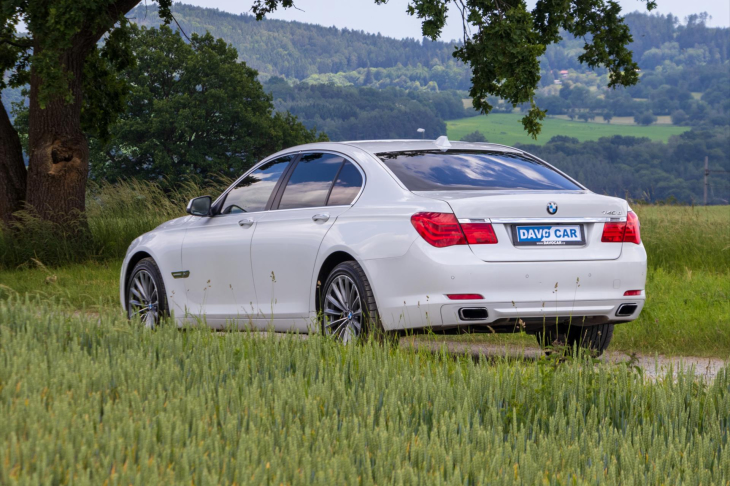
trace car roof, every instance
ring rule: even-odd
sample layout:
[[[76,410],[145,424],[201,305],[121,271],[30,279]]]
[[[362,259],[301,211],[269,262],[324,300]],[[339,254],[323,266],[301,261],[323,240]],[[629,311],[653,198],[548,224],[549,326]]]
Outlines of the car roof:
[[[353,141],[339,142],[352,146],[357,147],[373,154],[393,152],[401,152],[447,149],[450,150],[485,150],[503,152],[523,153],[518,149],[504,145],[489,143],[477,143],[454,141],[449,141],[442,137],[437,140],[424,140],[420,139],[406,140],[377,140]],[[447,148],[443,144],[444,139],[449,145]]]

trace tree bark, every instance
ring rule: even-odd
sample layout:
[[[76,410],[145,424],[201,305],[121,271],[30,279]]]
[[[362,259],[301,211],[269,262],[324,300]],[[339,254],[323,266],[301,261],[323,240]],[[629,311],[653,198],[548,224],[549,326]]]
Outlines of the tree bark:
[[[81,220],[85,209],[85,193],[88,174],[89,152],[87,140],[81,128],[81,118],[83,75],[84,62],[88,51],[78,44],[60,56],[60,61],[66,72],[70,74],[69,86],[71,93],[71,101],[57,97],[48,102],[43,109],[39,102],[39,92],[42,82],[37,73],[31,71],[29,118],[29,163],[26,202],[42,219],[62,224]]]
[[[7,111],[0,104],[0,222],[10,223],[12,213],[22,209],[26,193],[27,171],[25,167],[21,143],[17,132],[10,121]]]

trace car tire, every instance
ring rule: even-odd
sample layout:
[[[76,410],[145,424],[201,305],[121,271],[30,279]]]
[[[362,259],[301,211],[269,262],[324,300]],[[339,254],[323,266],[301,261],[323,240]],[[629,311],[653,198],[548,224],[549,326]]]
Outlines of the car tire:
[[[159,325],[161,319],[169,315],[165,287],[160,270],[153,258],[144,258],[136,264],[128,279],[126,291],[127,303],[127,316],[130,321],[136,321],[151,329]]]
[[[544,331],[539,331],[536,335],[539,345],[545,349],[564,347],[566,352],[571,352],[576,345],[588,351],[595,356],[600,356],[608,347],[612,339],[614,328],[614,324],[599,324],[601,325],[587,326],[583,327],[577,326],[568,327],[548,328]]]
[[[323,334],[332,336],[344,342],[349,342],[355,340],[364,340],[370,337],[380,338],[384,334],[371,286],[362,268],[354,261],[346,261],[338,265],[331,271],[322,288],[320,303],[321,322]]]

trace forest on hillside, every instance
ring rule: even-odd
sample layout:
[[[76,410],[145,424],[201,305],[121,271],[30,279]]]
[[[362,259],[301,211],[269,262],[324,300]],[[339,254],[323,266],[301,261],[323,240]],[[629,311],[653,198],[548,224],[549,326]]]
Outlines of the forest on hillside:
[[[605,69],[592,70],[578,62],[584,42],[566,34],[560,43],[549,46],[541,60],[542,76],[536,102],[551,115],[560,115],[589,122],[598,119],[608,123],[617,117],[632,117],[637,124],[652,125],[661,116],[675,124],[694,127],[691,131],[664,144],[634,137],[615,137],[580,143],[567,137],[557,137],[545,146],[524,146],[574,175],[595,191],[655,201],[701,202],[702,195],[702,173],[705,155],[709,156],[712,169],[730,171],[730,28],[707,28],[705,14],[691,16],[681,23],[676,16],[629,13],[625,18],[633,33],[632,52],[641,69],[640,83],[629,88],[608,89]],[[326,136],[331,140],[386,138],[413,138],[417,128],[424,128],[430,138],[446,134],[446,121],[477,115],[476,111],[464,104],[471,77],[468,67],[453,59],[454,42],[433,42],[426,39],[394,39],[352,30],[276,20],[257,21],[250,15],[235,15],[211,9],[175,4],[173,11],[186,36],[209,33],[237,50],[239,60],[247,64],[271,99],[271,105],[294,128],[298,122],[311,132],[305,137]],[[727,203],[730,198],[730,184],[725,174],[712,177],[711,202]],[[140,26],[155,27],[161,25],[155,8],[140,6],[128,15]],[[95,176],[102,177],[115,167],[115,152],[100,151],[93,166],[107,168]],[[24,104],[20,89],[3,91],[2,100],[8,110]],[[491,98],[495,113],[522,109]],[[230,165],[240,171],[249,161]],[[122,123],[135,124],[138,120],[122,117]],[[182,156],[179,163],[190,165]]]

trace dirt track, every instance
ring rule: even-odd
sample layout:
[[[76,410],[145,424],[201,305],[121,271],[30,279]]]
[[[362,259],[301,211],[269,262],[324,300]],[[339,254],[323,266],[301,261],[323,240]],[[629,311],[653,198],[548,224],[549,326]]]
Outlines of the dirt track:
[[[532,360],[542,355],[542,351],[537,347],[529,347],[475,343],[440,341],[427,341],[410,338],[403,338],[399,344],[403,347],[410,347],[425,348],[434,351],[439,351],[444,345],[450,353],[467,354],[476,357],[481,355],[491,358],[506,358]],[[715,358],[683,357],[669,357],[637,354],[634,358],[634,365],[641,367],[648,378],[655,378],[665,374],[671,367],[674,372],[680,369],[693,369],[696,375],[708,379],[713,379],[726,363],[722,360]],[[633,358],[626,353],[608,350],[600,359],[605,362],[612,363],[630,362]]]

